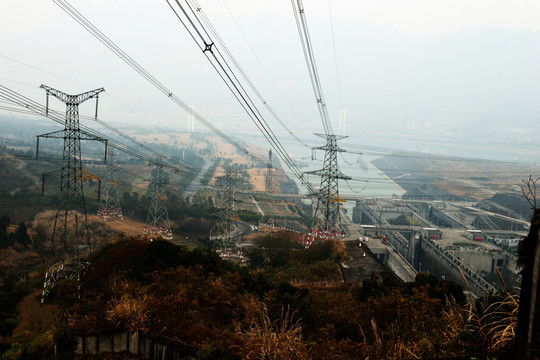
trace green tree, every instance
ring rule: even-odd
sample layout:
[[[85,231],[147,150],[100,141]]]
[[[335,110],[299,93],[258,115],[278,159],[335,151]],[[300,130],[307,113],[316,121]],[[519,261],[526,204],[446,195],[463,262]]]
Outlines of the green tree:
[[[21,222],[13,236],[14,236],[15,243],[19,244],[20,245],[24,248],[28,248],[31,244],[31,240],[27,232],[27,228],[23,221]]]
[[[0,217],[0,233],[5,233],[10,223],[10,218],[6,215],[5,214]]]
[[[4,319],[3,315],[13,315],[11,314],[2,314],[4,313],[0,314],[0,334],[2,337],[2,341],[4,342],[6,337],[11,337],[13,334],[14,329],[18,326],[19,322],[15,317],[5,317]]]
[[[13,237],[8,235],[7,232],[7,227],[8,227],[10,223],[10,219],[7,215],[3,215],[0,219],[0,249],[5,248],[7,248],[13,245]]]

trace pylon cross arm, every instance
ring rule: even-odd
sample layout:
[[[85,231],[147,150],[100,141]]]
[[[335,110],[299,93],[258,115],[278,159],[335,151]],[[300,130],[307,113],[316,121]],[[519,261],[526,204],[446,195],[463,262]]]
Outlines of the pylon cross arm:
[[[76,95],[70,95],[45,85],[41,85],[40,88],[46,89],[46,93],[51,95],[57,98],[61,101],[66,104],[77,105],[87,100],[98,96],[98,94],[104,91],[104,88],[100,88]]]

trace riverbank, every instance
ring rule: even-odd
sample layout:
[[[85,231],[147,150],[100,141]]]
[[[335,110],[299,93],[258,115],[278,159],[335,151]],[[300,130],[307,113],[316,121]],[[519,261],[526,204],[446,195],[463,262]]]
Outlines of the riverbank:
[[[408,190],[404,188],[397,182],[392,178],[386,174],[383,170],[379,169],[373,162],[369,162],[369,165],[383,177],[388,181],[392,183],[393,185],[404,193]]]

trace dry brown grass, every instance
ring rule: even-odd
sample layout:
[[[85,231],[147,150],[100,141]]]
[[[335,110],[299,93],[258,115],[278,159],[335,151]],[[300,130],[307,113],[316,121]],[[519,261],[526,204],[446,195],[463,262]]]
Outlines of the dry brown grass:
[[[419,359],[422,357],[418,355],[427,352],[431,352],[433,349],[433,345],[426,339],[421,339],[420,341],[407,343],[402,340],[399,336],[391,339],[383,340],[383,336],[374,319],[371,319],[370,323],[372,331],[374,335],[374,341],[370,345],[369,349],[370,355],[368,358],[383,360]]]
[[[130,294],[124,294],[119,298],[115,298],[109,301],[106,313],[106,319],[112,322],[118,327],[124,326],[133,331],[146,330],[149,317],[149,313],[145,303],[145,298],[134,297]]]
[[[120,276],[114,276],[110,278],[111,289],[113,290],[114,296],[108,301],[105,318],[110,321],[118,327],[124,326],[133,331],[144,331],[148,330],[149,315],[150,311],[147,307],[148,301],[148,294],[138,293],[134,286],[130,286],[128,281]]]
[[[494,352],[504,347],[504,346],[515,339],[515,330],[517,323],[517,319],[519,307],[519,295],[510,292],[506,292],[506,296],[500,301],[495,302],[486,308],[481,319],[481,331],[485,334],[489,350]]]
[[[463,332],[468,330],[468,320],[470,312],[465,308],[461,307],[455,300],[456,299],[446,297],[446,301],[445,306],[443,310],[442,317],[442,322],[447,326],[443,332],[443,336],[447,344],[451,344],[456,342],[462,334]]]
[[[474,333],[479,342],[486,347],[489,352],[493,353],[501,349],[515,338],[515,330],[517,323],[517,319],[519,308],[519,295],[505,289],[502,299],[489,305],[486,304],[484,310],[480,313],[474,302],[470,299],[464,308],[461,307],[452,300],[447,300],[445,308],[443,312],[443,321],[448,325],[444,335],[448,343],[460,343],[460,336],[467,332]],[[503,287],[505,286],[499,271],[498,273]],[[465,283],[468,291],[468,285],[465,279]]]
[[[302,338],[302,331],[301,324],[299,319],[294,320],[295,314],[288,309],[286,311],[282,310],[281,316],[279,320],[273,321],[269,318],[267,306],[263,305],[258,312],[258,316],[253,318],[248,328],[244,330],[238,328],[238,335],[242,342],[242,346],[239,350],[242,359],[251,360],[276,360],[280,359],[301,360],[305,360],[309,359],[308,349]]]

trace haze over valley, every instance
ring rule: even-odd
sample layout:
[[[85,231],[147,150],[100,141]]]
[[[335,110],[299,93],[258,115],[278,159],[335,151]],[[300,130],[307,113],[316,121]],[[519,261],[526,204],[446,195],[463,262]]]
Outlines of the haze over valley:
[[[2,0],[0,12],[0,359],[231,359],[381,359],[531,359],[540,352],[540,307],[537,185],[540,181],[540,101],[540,3],[529,1],[455,0],[307,1],[181,0],[175,1],[119,0]]]

